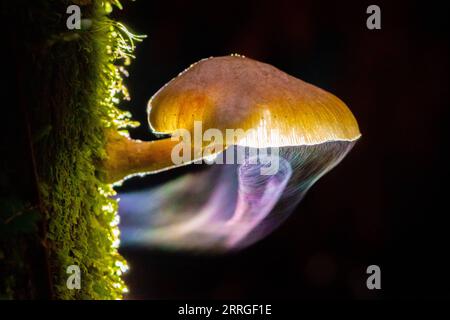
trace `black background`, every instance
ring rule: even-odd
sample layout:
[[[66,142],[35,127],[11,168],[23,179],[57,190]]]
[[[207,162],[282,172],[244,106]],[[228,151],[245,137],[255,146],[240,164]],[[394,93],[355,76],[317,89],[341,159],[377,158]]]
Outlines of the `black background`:
[[[363,137],[341,164],[317,183],[285,224],[268,237],[254,246],[237,254],[211,257],[198,255],[169,253],[155,250],[121,250],[131,265],[126,279],[131,292],[127,297],[136,299],[151,298],[352,298],[449,297],[449,282],[448,243],[445,239],[448,231],[446,138],[445,133],[449,106],[448,13],[440,2],[385,1],[381,2],[343,1],[150,1],[126,2],[124,10],[113,14],[136,33],[148,34],[148,38],[138,46],[127,84],[133,99],[124,105],[142,125],[131,132],[133,138],[152,139],[146,120],[146,105],[149,98],[163,85],[192,63],[206,57],[238,53],[271,64],[292,75],[330,91],[346,102],[358,120]],[[164,182],[183,170],[135,179],[126,182],[120,190],[132,190]],[[382,290],[369,291],[365,286],[367,265],[378,264],[382,272]],[[366,29],[366,7],[371,4],[380,5],[382,15],[382,30]]]

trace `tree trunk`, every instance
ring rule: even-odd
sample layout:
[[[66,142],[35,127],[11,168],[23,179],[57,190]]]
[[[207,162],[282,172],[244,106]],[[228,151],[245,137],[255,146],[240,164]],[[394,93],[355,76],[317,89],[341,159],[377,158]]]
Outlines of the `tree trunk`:
[[[130,122],[117,107],[117,103],[126,93],[119,70],[120,64],[128,63],[132,40],[120,25],[106,17],[114,2],[96,0],[72,1],[80,6],[83,20],[82,30],[67,30],[67,8],[73,2],[61,0],[2,1],[2,20],[6,30],[5,36],[7,60],[3,61],[6,97],[3,101],[3,124],[0,183],[0,299],[120,299],[126,288],[120,276],[126,263],[118,253],[117,204],[111,197],[114,193],[111,186],[102,182],[96,165],[105,155],[105,129],[112,130],[124,129]],[[77,265],[81,272],[81,289],[69,289],[66,284],[68,278],[67,267]]]

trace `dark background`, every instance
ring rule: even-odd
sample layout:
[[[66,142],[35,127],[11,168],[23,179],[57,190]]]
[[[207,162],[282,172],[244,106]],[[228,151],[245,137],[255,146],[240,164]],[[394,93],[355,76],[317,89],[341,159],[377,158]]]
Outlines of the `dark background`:
[[[409,297],[449,297],[448,228],[446,138],[444,132],[448,120],[449,94],[448,55],[448,13],[440,2],[386,1],[382,2],[316,1],[140,1],[125,4],[125,10],[114,14],[136,33],[148,34],[148,38],[138,46],[127,84],[133,100],[123,105],[143,124],[132,132],[132,137],[147,140],[151,139],[146,119],[146,105],[149,98],[164,84],[194,62],[206,57],[238,53],[271,64],[292,75],[332,92],[346,102],[358,120],[363,137],[341,164],[317,183],[285,224],[261,242],[237,254],[213,257],[157,251],[121,250],[130,263],[130,270],[126,278],[132,298],[382,298]],[[181,171],[128,180],[120,190],[131,190],[161,183]],[[380,265],[382,274],[381,290],[369,291],[366,287],[366,267],[372,264]],[[382,15],[382,30],[366,29],[366,7],[371,4],[380,5]]]

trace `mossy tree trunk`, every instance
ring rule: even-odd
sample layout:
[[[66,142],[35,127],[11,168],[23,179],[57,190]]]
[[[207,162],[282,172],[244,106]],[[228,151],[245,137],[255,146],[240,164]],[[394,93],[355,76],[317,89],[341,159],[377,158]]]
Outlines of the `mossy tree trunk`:
[[[127,95],[122,83],[121,66],[128,63],[133,49],[133,36],[120,24],[106,17],[115,1],[80,0],[75,2],[81,9],[84,29],[71,31],[66,29],[66,9],[73,1],[53,0],[41,0],[29,1],[19,0],[2,2],[2,20],[7,29],[5,42],[8,60],[4,61],[7,99],[4,99],[4,110],[0,183],[0,297],[26,299],[36,298],[55,299],[120,299],[126,289],[121,278],[126,263],[118,253],[117,204],[111,197],[114,193],[111,186],[102,182],[98,177],[103,174],[96,169],[96,163],[104,157],[105,131],[122,129],[129,125],[126,115],[117,108],[117,103]],[[69,265],[78,265],[81,271],[81,289],[69,290],[66,285],[67,275],[66,270]]]

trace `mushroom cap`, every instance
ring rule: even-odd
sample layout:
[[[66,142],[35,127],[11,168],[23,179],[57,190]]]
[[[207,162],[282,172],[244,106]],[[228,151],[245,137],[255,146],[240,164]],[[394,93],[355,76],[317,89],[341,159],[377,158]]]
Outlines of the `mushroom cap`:
[[[313,145],[331,141],[352,141],[358,139],[361,135],[355,118],[346,105],[337,97],[315,86],[293,77],[270,65],[241,56],[233,55],[204,59],[192,65],[158,91],[150,100],[148,106],[148,117],[150,126],[155,133],[170,134],[181,128],[193,131],[195,121],[201,121],[203,131],[214,128],[221,131],[227,145],[233,144],[254,147],[274,147],[304,145]],[[227,138],[226,129],[241,129],[248,132],[237,141]]]

